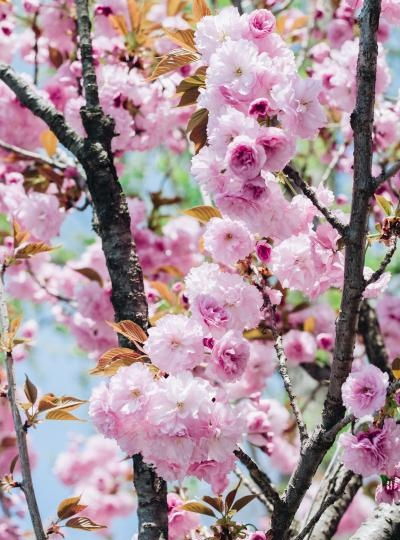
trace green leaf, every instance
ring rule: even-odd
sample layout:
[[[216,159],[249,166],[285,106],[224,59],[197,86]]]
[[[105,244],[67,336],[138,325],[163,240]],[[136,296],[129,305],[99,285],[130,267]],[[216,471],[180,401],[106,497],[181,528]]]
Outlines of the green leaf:
[[[382,195],[376,195],[375,193],[375,198],[377,203],[387,216],[389,216],[393,215],[394,211],[392,203]]]

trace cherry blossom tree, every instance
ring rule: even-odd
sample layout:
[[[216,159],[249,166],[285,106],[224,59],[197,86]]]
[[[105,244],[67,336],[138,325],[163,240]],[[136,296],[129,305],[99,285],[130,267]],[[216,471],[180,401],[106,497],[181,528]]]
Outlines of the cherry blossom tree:
[[[392,42],[399,38],[400,0],[281,2],[275,0],[222,2],[159,0],[26,0],[20,4],[0,0],[0,342],[4,363],[0,365],[0,504],[0,540],[23,539],[21,518],[27,510],[35,539],[67,537],[75,529],[109,537],[115,518],[125,516],[127,535],[140,540],[290,540],[343,538],[385,540],[398,538],[400,529],[400,391],[398,266],[396,247],[399,231],[399,103]],[[20,387],[18,363],[27,362],[39,328],[36,320],[27,320],[23,310],[33,303],[41,305],[75,340],[89,362],[83,369],[98,378],[86,395],[74,397],[66,380],[63,396],[45,392],[27,376]],[[86,404],[94,435],[73,438],[67,448],[60,447],[53,473],[72,495],[54,503],[54,516],[43,517],[36,496],[44,487],[31,479],[37,456],[29,434],[44,421],[76,422],[75,410]],[[63,252],[64,229],[72,216],[91,212],[93,235],[78,257]],[[161,187],[154,192],[157,158],[162,175]],[[152,167],[145,175],[143,156]]]

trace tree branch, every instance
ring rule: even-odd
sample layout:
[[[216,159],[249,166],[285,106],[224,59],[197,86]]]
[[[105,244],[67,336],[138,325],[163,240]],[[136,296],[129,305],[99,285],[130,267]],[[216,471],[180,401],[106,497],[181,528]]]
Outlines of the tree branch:
[[[362,336],[369,361],[383,372],[387,372],[392,378],[393,376],[389,367],[389,357],[385,345],[376,313],[375,309],[364,299],[361,304],[358,325],[358,333]]]
[[[345,236],[347,231],[347,227],[327,208],[319,202],[314,190],[303,180],[297,170],[292,167],[291,165],[287,165],[283,170],[284,174],[286,174],[303,193],[314,205],[323,215],[330,224],[343,236]]]
[[[400,537],[400,505],[396,504],[390,505],[382,504],[375,510],[374,515],[365,522],[358,530],[355,534],[351,536],[350,540],[398,540]]]
[[[394,238],[392,247],[388,250],[379,267],[371,276],[365,283],[365,289],[369,285],[377,281],[382,275],[385,271],[387,267],[390,263],[396,250],[397,246],[397,238]]]
[[[298,405],[296,396],[295,396],[292,384],[288,371],[286,354],[285,354],[282,342],[282,337],[277,329],[275,317],[275,311],[268,298],[265,298],[270,315],[271,321],[271,329],[274,340],[274,346],[278,360],[279,371],[283,381],[286,392],[288,395],[291,407],[296,420],[302,446],[308,439],[308,435],[307,428],[304,422],[301,410]]]
[[[258,466],[242,449],[238,447],[234,452],[235,455],[240,461],[247,469],[252,479],[258,487],[262,490],[263,494],[267,500],[271,503],[274,508],[281,506],[281,500],[279,495],[272,483],[268,475],[258,467]]]
[[[381,173],[378,177],[374,178],[374,191],[383,183],[385,182],[395,175],[400,171],[400,161],[398,161],[392,165],[385,171]]]
[[[0,62],[0,78],[15,94],[24,106],[25,106],[36,116],[42,119],[54,133],[62,144],[78,158],[83,146],[83,139],[68,126],[62,114],[54,108],[52,104],[39,95],[38,91],[27,82],[25,78],[15,73],[11,67],[5,64]]]
[[[354,474],[350,471],[346,471],[344,475],[342,476],[341,481],[337,489],[333,486],[332,492],[323,500],[319,508],[301,532],[301,533],[296,536],[294,540],[302,540],[312,531],[319,520],[324,513],[343,493],[349,482]]]
[[[6,369],[8,385],[8,398],[10,405],[13,419],[17,442],[20,466],[21,466],[22,480],[21,487],[25,495],[28,508],[35,536],[37,540],[45,540],[46,536],[43,527],[39,509],[33,485],[30,462],[26,437],[26,433],[19,411],[17,402],[16,391],[12,353],[7,350],[6,357]],[[8,330],[9,326],[8,315],[3,284],[3,272],[0,272],[0,335],[4,336]]]
[[[361,27],[360,42],[357,66],[357,90],[356,105],[351,117],[351,123],[354,135],[354,176],[351,215],[346,237],[343,295],[338,319],[336,325],[336,339],[332,365],[330,382],[323,412],[323,426],[328,429],[341,418],[344,412],[341,396],[341,388],[351,369],[359,311],[364,285],[363,275],[369,206],[369,200],[374,188],[371,169],[373,152],[372,135],[374,112],[377,58],[378,50],[376,37],[381,7],[381,0],[366,0],[361,15]]]
[[[128,319],[133,321],[146,331],[148,324],[148,314],[146,296],[144,290],[143,275],[130,229],[130,217],[125,197],[116,173],[111,146],[111,142],[114,135],[114,121],[104,113],[99,103],[97,80],[93,62],[88,5],[88,0],[76,0],[81,55],[83,67],[83,76],[86,104],[81,110],[82,121],[88,136],[80,153],[80,160],[86,172],[87,182],[97,219],[96,229],[102,241],[102,245],[112,285],[112,301],[117,321]],[[138,499],[139,540],[166,540],[168,536],[167,488],[164,480],[157,476],[153,468],[144,463],[140,455],[134,455],[133,459],[134,467],[134,481]],[[120,336],[120,344],[126,347],[134,347]]]
[[[345,513],[362,484],[362,477],[359,475],[353,474],[345,488],[341,496],[337,498],[321,516],[314,528],[308,540],[330,540],[336,532],[341,519]]]

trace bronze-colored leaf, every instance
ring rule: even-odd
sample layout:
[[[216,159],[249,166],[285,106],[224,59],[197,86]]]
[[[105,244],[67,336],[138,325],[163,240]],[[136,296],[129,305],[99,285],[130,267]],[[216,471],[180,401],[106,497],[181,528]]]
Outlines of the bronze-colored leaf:
[[[212,509],[200,502],[192,501],[194,502],[187,502],[180,506],[181,509],[192,512],[210,516],[212,517],[216,517],[216,516]]]
[[[88,531],[92,531],[107,528],[106,526],[94,523],[91,519],[83,516],[79,517],[76,517],[69,520],[65,523],[66,527],[77,529]]]
[[[192,87],[183,93],[177,107],[181,107],[195,104],[196,103],[200,93],[198,87]]]
[[[141,20],[141,11],[137,4],[136,0],[127,0],[129,16],[132,30],[136,31],[139,29]]]
[[[177,15],[179,13],[186,7],[187,2],[184,0],[167,0],[167,15],[168,17]]]
[[[57,248],[48,245],[42,242],[38,242],[36,243],[30,243],[23,247],[18,249],[15,253],[15,257],[18,259],[26,259],[38,254],[52,251]]]
[[[162,57],[160,61],[154,70],[149,80],[153,80],[159,77],[167,74],[177,69],[187,65],[194,62],[199,59],[199,55],[180,49],[172,51],[168,54]]]
[[[203,500],[208,504],[220,512],[223,513],[224,507],[222,499],[219,497],[213,497],[209,496],[205,495],[207,496],[203,496]]]
[[[41,412],[54,408],[57,404],[58,399],[54,394],[50,393],[49,393],[42,396],[39,401],[38,407],[38,411]]]
[[[50,130],[44,130],[40,135],[40,141],[42,145],[46,151],[50,158],[51,157],[56,153],[56,152],[58,141],[58,140],[55,134]]]
[[[188,123],[187,130],[186,130],[188,133],[198,126],[198,125],[202,125],[205,121],[207,127],[208,119],[208,110],[204,108],[201,108],[193,113]]]
[[[31,405],[34,405],[36,401],[38,393],[37,388],[30,380],[27,375],[25,375],[26,379],[25,378],[24,391],[25,395]]]
[[[146,356],[130,349],[120,347],[122,348],[112,348],[101,356],[96,367],[89,371],[90,374],[95,375],[110,375],[115,373],[120,367],[132,365],[134,363],[143,361]]]
[[[26,231],[23,231],[19,224],[14,219],[13,224],[13,229],[14,249],[15,249],[21,244],[25,242],[29,239],[30,235],[30,233]]]
[[[56,48],[52,47],[49,45],[48,47],[49,57],[51,64],[57,69],[61,66],[64,61],[64,59],[62,53]]]
[[[88,507],[84,505],[79,504],[81,496],[74,496],[76,497],[67,498],[60,502],[57,509],[57,515],[59,519],[63,520],[73,516]]]
[[[400,379],[400,357],[396,357],[392,363],[391,369],[392,369],[393,374],[396,379]]]
[[[141,327],[132,321],[128,320],[124,320],[117,323],[108,321],[107,322],[115,331],[124,336],[130,340],[134,342],[144,343],[147,339],[147,335]]]
[[[72,421],[82,421],[82,420],[63,409],[52,409],[46,414],[45,418],[49,420],[53,420]]]
[[[185,50],[194,53],[198,53],[195,45],[194,34],[194,29],[176,30],[172,30],[164,29],[164,32],[167,37],[176,44],[183,48]]]
[[[115,15],[113,14],[108,16],[108,18],[110,21],[114,29],[115,30],[121,35],[125,37],[126,37],[129,31],[124,17],[123,15],[117,14]]]
[[[12,460],[10,464],[10,468],[9,471],[11,475],[12,475],[14,471],[19,458],[19,457],[18,453]]]
[[[92,281],[94,281],[98,283],[102,288],[103,286],[103,281],[101,277],[96,270],[86,267],[82,267],[84,268],[74,268],[75,271]]]
[[[194,218],[203,223],[207,223],[209,221],[213,218],[223,218],[220,212],[216,207],[201,205],[203,206],[199,206],[184,210],[183,213]]]
[[[199,21],[205,16],[211,15],[211,11],[208,6],[205,0],[193,0],[193,16],[196,22]]]
[[[240,498],[235,502],[231,508],[231,510],[235,510],[237,512],[239,511],[248,504],[252,501],[253,501],[256,496],[257,495],[251,494],[247,495]]]
[[[229,511],[231,509],[232,505],[234,502],[239,488],[241,484],[241,480],[240,479],[236,487],[228,493],[225,499],[225,506],[227,511]]]
[[[180,82],[176,88],[176,93],[182,93],[187,91],[195,87],[198,88],[205,87],[205,67],[202,67],[197,70],[195,74],[185,78]]]

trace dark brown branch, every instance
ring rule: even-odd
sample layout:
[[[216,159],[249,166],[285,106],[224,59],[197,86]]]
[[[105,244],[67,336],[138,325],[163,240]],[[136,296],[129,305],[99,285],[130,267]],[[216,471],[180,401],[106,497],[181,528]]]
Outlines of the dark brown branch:
[[[83,139],[72,130],[67,124],[62,114],[54,108],[52,104],[41,96],[26,80],[26,79],[15,73],[11,67],[5,64],[0,62],[0,78],[15,94],[24,106],[25,106],[36,116],[42,119],[53,132],[64,146],[76,156],[79,155],[83,145]]]
[[[374,190],[376,190],[380,185],[388,180],[398,173],[400,170],[400,161],[398,161],[392,165],[386,170],[379,175],[379,176],[374,179]]]
[[[358,325],[358,333],[362,336],[369,361],[384,372],[391,374],[389,358],[385,345],[376,313],[375,309],[364,299],[361,304]]]
[[[130,230],[130,217],[125,197],[118,179],[111,149],[111,142],[114,135],[114,121],[104,113],[99,103],[96,75],[92,55],[89,12],[87,0],[76,0],[80,46],[83,69],[83,75],[86,106],[81,109],[82,120],[88,136],[80,153],[80,160],[86,172],[88,188],[91,195],[96,216],[96,229],[102,241],[102,245],[112,285],[112,301],[117,321],[128,319],[133,321],[146,330],[148,325],[148,312],[142,272]],[[140,455],[135,455],[133,459],[134,467],[134,481],[138,499],[139,540],[166,540],[168,536],[168,521],[166,495],[167,491],[166,482],[156,474],[153,468],[144,463]],[[133,346],[121,338],[120,343],[125,346]]]
[[[323,215],[330,224],[344,237],[348,228],[328,209],[319,202],[314,190],[303,180],[297,170],[288,164],[283,170],[284,174],[286,174],[303,193],[314,205]]]
[[[240,447],[233,451],[235,455],[240,461],[247,469],[252,479],[257,486],[261,489],[264,496],[275,508],[280,506],[281,500],[279,495],[272,483],[268,475],[258,467],[258,466]]]
[[[371,169],[373,153],[372,136],[374,113],[376,73],[378,48],[376,37],[381,7],[381,0],[366,0],[361,15],[361,29],[357,71],[357,87],[356,106],[350,118],[354,136],[354,175],[352,203],[350,221],[346,236],[343,295],[338,319],[336,325],[336,339],[329,388],[323,411],[323,424],[327,429],[337,422],[344,413],[341,395],[341,388],[351,369],[359,311],[364,285],[363,275],[369,206],[369,200],[374,188]]]
[[[398,540],[400,537],[400,504],[389,505],[385,504],[377,507],[374,513],[358,530],[355,534],[351,536],[350,540]]]
[[[394,238],[392,247],[388,250],[379,267],[371,276],[365,283],[365,287],[377,281],[382,275],[385,271],[387,267],[390,263],[396,250],[397,246],[397,238]]]
[[[283,348],[282,337],[277,329],[275,317],[275,311],[268,298],[266,299],[268,310],[270,314],[271,324],[271,329],[274,341],[274,347],[277,355],[278,361],[279,372],[283,381],[286,392],[289,398],[290,403],[298,428],[302,446],[307,441],[308,437],[307,427],[304,422],[302,413],[300,408],[298,405],[296,396],[295,396],[291,380],[288,372],[286,355]]]

